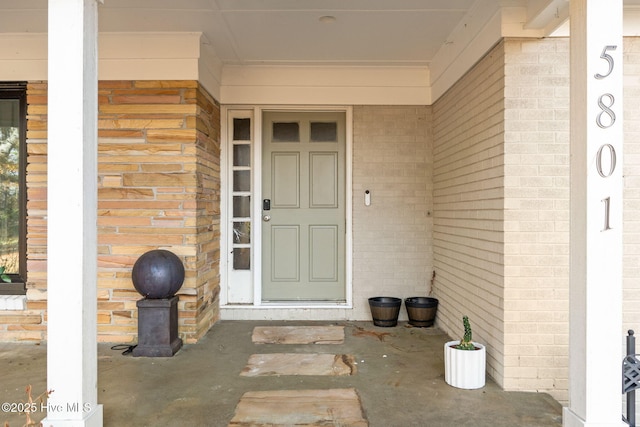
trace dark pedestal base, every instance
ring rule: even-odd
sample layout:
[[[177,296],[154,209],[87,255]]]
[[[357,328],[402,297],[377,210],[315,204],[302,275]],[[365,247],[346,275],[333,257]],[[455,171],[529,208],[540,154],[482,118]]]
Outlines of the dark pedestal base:
[[[142,299],[137,301],[138,313],[138,345],[133,349],[132,356],[163,357],[169,357],[174,355],[182,346],[182,341],[178,336],[178,313],[177,308],[178,296],[167,299]]]

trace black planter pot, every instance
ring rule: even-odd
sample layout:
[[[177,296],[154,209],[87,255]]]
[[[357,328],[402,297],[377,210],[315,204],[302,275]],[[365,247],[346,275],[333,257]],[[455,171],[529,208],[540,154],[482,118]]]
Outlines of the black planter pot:
[[[436,317],[438,302],[437,298],[425,297],[413,297],[405,299],[405,304],[410,324],[417,327],[428,327],[432,326]]]
[[[373,297],[368,299],[373,320],[374,326],[387,327],[392,327],[396,326],[400,309],[402,302],[401,298],[389,297]]]

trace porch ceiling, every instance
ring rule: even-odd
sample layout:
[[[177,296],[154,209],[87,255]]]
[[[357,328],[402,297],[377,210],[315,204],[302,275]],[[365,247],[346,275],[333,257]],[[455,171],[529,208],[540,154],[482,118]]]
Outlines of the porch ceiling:
[[[202,32],[223,64],[263,64],[428,65],[443,45],[450,42],[453,34],[463,28],[488,8],[497,10],[499,6],[526,10],[527,19],[532,23],[568,4],[568,0],[106,0],[100,7],[99,26],[102,32]],[[44,33],[47,28],[47,0],[1,0],[0,5],[0,33]]]
[[[500,21],[497,32],[507,36],[544,36],[552,33],[568,16],[569,0],[104,0],[99,9],[99,27],[101,32],[195,32],[203,34],[203,43],[210,44],[216,60],[223,65],[328,65],[421,66],[431,69],[432,83],[449,72],[449,64],[461,58],[484,54],[473,50],[487,45],[487,34],[494,38],[500,37],[491,26]],[[26,34],[46,33],[48,0],[0,0],[0,33]],[[637,18],[640,14],[640,0],[624,0],[625,11]],[[640,33],[640,26],[633,26],[632,33]],[[4,57],[11,57],[12,53],[5,50]]]

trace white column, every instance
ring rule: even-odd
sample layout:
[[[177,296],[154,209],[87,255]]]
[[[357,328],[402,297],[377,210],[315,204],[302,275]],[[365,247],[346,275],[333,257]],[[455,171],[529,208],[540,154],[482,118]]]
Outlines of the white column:
[[[47,388],[54,391],[49,398],[44,426],[102,426],[102,406],[97,404],[97,142],[97,0],[48,0],[48,246],[47,257],[48,315]]]
[[[622,325],[622,207],[623,182],[622,173],[623,160],[622,97],[623,76],[622,63],[622,24],[623,0],[571,0],[571,210],[570,267],[569,406],[563,410],[563,426],[624,426],[622,419],[621,371],[623,334]]]

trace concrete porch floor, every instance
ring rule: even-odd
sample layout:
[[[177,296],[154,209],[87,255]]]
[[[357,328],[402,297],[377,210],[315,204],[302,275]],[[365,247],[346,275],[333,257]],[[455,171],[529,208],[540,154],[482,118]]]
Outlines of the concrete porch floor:
[[[228,425],[243,394],[250,391],[328,389],[356,389],[366,419],[371,427],[444,426],[562,426],[561,406],[546,393],[504,392],[489,378],[484,388],[477,390],[460,390],[447,385],[444,380],[443,344],[451,338],[435,328],[411,328],[404,321],[392,328],[376,327],[370,322],[292,322],[219,321],[198,344],[186,345],[172,358],[147,358],[121,354],[122,350],[111,350],[111,344],[99,344],[99,359],[98,402],[104,405],[104,426],[202,426],[223,427]],[[350,376],[239,376],[251,354],[284,353],[340,353],[353,355],[357,364],[357,374]],[[46,390],[46,345],[1,343],[0,348],[0,402],[26,402],[25,386],[32,384],[34,397]],[[313,345],[254,344],[251,339],[254,326],[334,325],[344,326],[345,339],[343,344]],[[0,425],[8,421],[10,427],[23,426],[26,416],[4,412],[0,413]],[[39,421],[46,415],[37,412],[33,418]]]

